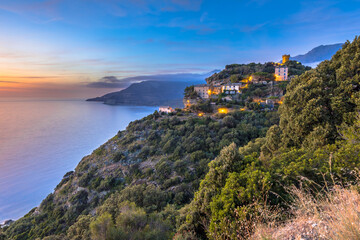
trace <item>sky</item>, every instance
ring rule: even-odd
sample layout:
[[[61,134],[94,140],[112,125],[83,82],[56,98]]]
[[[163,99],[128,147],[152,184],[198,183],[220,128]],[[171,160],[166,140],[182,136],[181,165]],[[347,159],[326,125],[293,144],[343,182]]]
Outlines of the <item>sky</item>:
[[[58,98],[85,98],[97,96],[120,89],[141,76],[153,76],[186,73],[203,74],[232,63],[241,63],[275,61],[280,60],[282,54],[288,53],[292,55],[302,54],[321,44],[341,43],[353,39],[360,31],[360,0],[347,1],[341,0],[305,1],[231,0],[50,0],[0,0],[0,97],[9,98],[13,97]]]

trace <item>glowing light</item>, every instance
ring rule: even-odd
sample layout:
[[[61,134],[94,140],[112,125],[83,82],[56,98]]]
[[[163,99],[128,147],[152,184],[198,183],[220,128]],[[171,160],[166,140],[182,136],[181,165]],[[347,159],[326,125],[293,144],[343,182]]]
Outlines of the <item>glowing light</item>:
[[[205,114],[203,113],[198,113],[198,116],[201,117]]]
[[[212,93],[210,89],[206,92],[210,95],[212,94]]]
[[[282,81],[281,77],[279,75],[275,74],[274,73],[275,79],[275,81]]]
[[[260,103],[264,103],[265,101],[259,98],[255,98],[254,97],[253,102]]]
[[[226,114],[228,113],[228,109],[226,108],[219,108],[218,111],[219,113]]]
[[[286,55],[286,54],[282,56],[282,62],[283,64],[289,61],[290,57],[290,55]]]
[[[240,108],[240,111],[245,111],[247,109],[243,108]]]

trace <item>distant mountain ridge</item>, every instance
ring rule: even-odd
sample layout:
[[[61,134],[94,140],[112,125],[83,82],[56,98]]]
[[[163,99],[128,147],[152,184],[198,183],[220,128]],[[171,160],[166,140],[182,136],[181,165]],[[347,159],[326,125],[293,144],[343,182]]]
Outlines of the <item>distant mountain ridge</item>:
[[[338,44],[325,45],[321,45],[317,47],[314,48],[305,54],[295,56],[290,58],[290,60],[294,60],[298,61],[302,63],[313,63],[331,59],[332,56],[342,47],[343,43],[336,43]]]
[[[133,83],[127,88],[121,91],[110,93],[100,97],[89,99],[86,101],[97,101],[102,102],[106,104],[113,105],[140,105],[151,106],[168,105],[174,107],[183,107],[182,100],[185,87],[195,84],[203,83],[203,81],[197,81],[182,82],[166,81],[146,81],[139,83]]]
[[[206,78],[219,71],[218,69],[205,74],[197,74],[185,73],[161,75],[145,76],[139,76],[126,79],[130,81],[143,81],[141,82],[133,83],[128,87],[120,91],[109,93],[103,96],[94,98],[87,99],[87,101],[96,101],[111,105],[134,105],[151,106],[168,105],[174,107],[183,107],[182,101],[185,88],[191,85],[205,83],[205,78]]]

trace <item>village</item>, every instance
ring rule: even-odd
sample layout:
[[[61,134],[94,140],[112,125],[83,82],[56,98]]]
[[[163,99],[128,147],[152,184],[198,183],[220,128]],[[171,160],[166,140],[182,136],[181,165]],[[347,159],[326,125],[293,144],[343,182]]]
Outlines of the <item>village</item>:
[[[224,79],[214,81],[210,83],[196,85],[189,87],[185,90],[185,95],[183,101],[185,110],[192,112],[200,116],[206,115],[206,113],[213,113],[226,114],[234,110],[247,111],[259,110],[262,111],[274,111],[282,104],[283,96],[286,90],[286,86],[294,76],[289,75],[289,67],[285,64],[290,61],[290,55],[282,55],[282,63],[271,63],[274,69],[273,73],[256,72],[249,74],[244,78],[235,81],[229,77],[226,82]],[[171,113],[176,111],[169,106],[163,106],[159,108],[159,113]],[[298,62],[296,64],[302,64]]]

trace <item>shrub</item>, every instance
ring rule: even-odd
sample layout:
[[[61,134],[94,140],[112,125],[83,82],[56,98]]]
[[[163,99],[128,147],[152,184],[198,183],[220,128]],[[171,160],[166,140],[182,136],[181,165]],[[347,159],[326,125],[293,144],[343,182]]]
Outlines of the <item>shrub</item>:
[[[286,239],[290,238],[295,239],[299,238],[314,239],[342,239],[355,240],[360,238],[360,196],[359,192],[353,189],[347,189],[337,186],[327,193],[319,193],[316,197],[307,190],[300,188],[291,188],[291,194],[295,200],[292,202],[293,216],[284,223],[276,222],[271,222],[266,225],[259,225],[256,230],[253,239]]]

